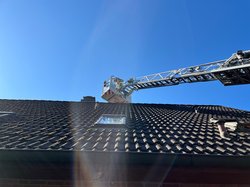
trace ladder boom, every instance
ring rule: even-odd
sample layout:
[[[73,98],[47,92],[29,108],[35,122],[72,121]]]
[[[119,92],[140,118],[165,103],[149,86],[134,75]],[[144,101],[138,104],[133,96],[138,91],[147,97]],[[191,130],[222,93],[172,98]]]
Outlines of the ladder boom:
[[[201,65],[178,69],[179,70],[174,70],[158,73],[144,76],[136,78],[136,79],[135,83],[130,85],[128,83],[126,90],[133,89],[131,90],[136,90],[155,87],[166,86],[170,86],[179,84],[184,83],[207,81],[215,80],[216,79],[210,71],[213,69],[216,69],[220,67],[225,61],[226,60],[220,60],[222,61],[218,61]]]
[[[144,76],[138,77],[134,79],[130,79],[125,82],[121,79],[115,77],[111,77],[111,83],[114,78],[113,90],[110,90],[113,94],[111,98],[109,98],[105,95],[101,96],[105,99],[110,102],[130,102],[130,95],[136,90],[151,88],[166,86],[171,86],[186,83],[202,82],[218,80],[226,86],[233,85],[246,84],[250,84],[250,50],[246,51],[240,51],[242,50],[236,52],[229,58],[225,60],[222,60],[200,65],[183,68],[178,69]]]

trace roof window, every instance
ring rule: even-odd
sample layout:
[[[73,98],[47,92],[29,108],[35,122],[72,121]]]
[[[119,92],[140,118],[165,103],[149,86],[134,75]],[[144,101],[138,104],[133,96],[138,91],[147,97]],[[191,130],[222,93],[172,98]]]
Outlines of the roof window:
[[[117,114],[103,114],[97,121],[95,124],[100,125],[125,125],[126,123],[126,117],[125,115]]]

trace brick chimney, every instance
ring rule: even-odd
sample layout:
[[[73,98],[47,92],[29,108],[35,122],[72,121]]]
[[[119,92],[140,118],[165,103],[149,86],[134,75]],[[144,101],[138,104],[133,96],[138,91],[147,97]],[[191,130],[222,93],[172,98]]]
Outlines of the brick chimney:
[[[96,101],[95,97],[91,96],[84,96],[82,100],[81,98],[81,102],[90,103],[95,103]]]

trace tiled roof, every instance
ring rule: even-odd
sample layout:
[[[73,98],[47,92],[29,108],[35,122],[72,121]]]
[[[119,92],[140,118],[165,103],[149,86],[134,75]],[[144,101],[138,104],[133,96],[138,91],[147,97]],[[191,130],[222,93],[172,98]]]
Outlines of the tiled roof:
[[[0,100],[0,150],[57,150],[68,151],[79,150],[84,151],[139,152],[152,152],[163,153],[186,154],[227,155],[250,155],[250,137],[248,132],[229,131],[229,137],[222,139],[216,125],[209,122],[210,118],[236,119],[243,122],[250,121],[250,113],[245,111],[219,106],[185,105],[151,104],[121,104],[99,103],[70,102],[56,101],[11,100],[10,100]],[[127,116],[126,125],[113,126],[103,125],[96,125],[95,123],[102,114],[121,114]]]

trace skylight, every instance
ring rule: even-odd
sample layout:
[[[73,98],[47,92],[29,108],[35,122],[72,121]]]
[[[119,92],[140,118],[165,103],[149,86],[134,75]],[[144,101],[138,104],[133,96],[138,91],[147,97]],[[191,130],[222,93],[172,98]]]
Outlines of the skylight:
[[[125,125],[126,123],[126,116],[118,114],[103,114],[97,121],[95,124],[102,125]]]

